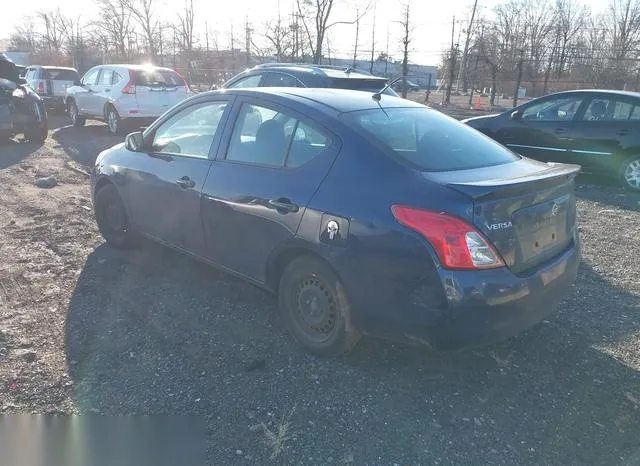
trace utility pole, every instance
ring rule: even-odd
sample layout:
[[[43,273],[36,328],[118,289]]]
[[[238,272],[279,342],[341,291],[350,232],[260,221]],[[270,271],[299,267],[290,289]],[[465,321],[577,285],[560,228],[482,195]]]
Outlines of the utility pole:
[[[385,62],[385,75],[386,77],[388,72],[389,56],[389,45],[390,31],[388,27],[387,28],[387,38],[386,43]]]
[[[249,26],[248,17],[247,15],[245,24],[246,44],[246,63],[248,68],[250,66],[251,58],[250,48],[251,40],[251,34],[252,30]]]
[[[206,51],[209,52],[209,34],[208,23],[209,22],[205,21],[205,28],[206,46]]]
[[[357,8],[356,10],[356,33],[354,50],[353,61],[352,67],[355,69],[357,64],[357,53],[358,49],[359,31],[359,23],[360,25],[359,12]]]
[[[375,44],[375,37],[376,15],[376,10],[375,5],[374,3],[373,22],[372,33],[371,50],[370,69],[370,73],[373,73],[374,60]]]
[[[159,39],[160,59],[160,66],[164,66],[163,46],[163,37],[162,24],[160,23],[158,27],[159,27]]]
[[[454,77],[455,77],[455,68],[457,56],[457,44],[454,43],[455,39],[455,16],[453,16],[452,27],[452,34],[450,55],[449,64],[449,81],[447,85],[446,93],[445,98],[445,104],[450,104],[450,97],[452,89]]]
[[[462,77],[463,83],[463,91],[466,92],[467,90],[467,79],[466,74],[467,58],[471,35],[473,28],[476,10],[477,8],[478,0],[475,0],[468,28],[467,29],[464,49],[460,68],[457,81],[456,90],[459,91],[460,81]]]
[[[235,58],[235,42],[234,35],[233,24],[231,24],[231,52],[232,70],[235,74],[236,67]]]

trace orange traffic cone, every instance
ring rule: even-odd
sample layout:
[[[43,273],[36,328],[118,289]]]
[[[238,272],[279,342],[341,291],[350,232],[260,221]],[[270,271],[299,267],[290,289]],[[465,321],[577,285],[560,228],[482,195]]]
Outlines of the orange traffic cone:
[[[474,108],[476,110],[482,110],[481,101],[479,96],[477,96],[475,101]]]

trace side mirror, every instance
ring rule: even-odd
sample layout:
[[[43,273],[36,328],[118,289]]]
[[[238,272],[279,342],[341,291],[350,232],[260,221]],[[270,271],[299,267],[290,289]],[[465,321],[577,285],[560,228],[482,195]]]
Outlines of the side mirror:
[[[125,139],[125,145],[128,150],[134,152],[142,152],[144,145],[144,140],[142,132],[134,132],[127,135]]]
[[[18,78],[17,84],[21,85],[25,85],[27,84],[27,80],[23,77],[19,77],[21,78]]]
[[[515,110],[509,116],[511,120],[520,120],[522,114],[520,110]]]
[[[80,86],[82,87],[83,85],[81,81],[79,80],[75,80],[73,83],[74,86]]]

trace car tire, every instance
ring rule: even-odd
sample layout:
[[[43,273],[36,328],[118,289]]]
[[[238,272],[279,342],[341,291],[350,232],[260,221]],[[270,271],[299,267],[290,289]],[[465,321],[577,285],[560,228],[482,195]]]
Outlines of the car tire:
[[[109,132],[114,135],[122,135],[124,130],[122,121],[117,111],[113,106],[109,105],[105,112],[105,120],[106,120]]]
[[[120,249],[127,249],[137,245],[137,236],[130,226],[127,213],[121,198],[115,186],[111,184],[106,184],[97,191],[94,201],[94,211],[97,224],[101,234],[108,244]]]
[[[44,125],[38,126],[29,130],[25,132],[25,137],[28,141],[36,143],[43,144],[48,136],[48,125],[45,123]]]
[[[323,261],[312,256],[305,255],[297,258],[288,264],[283,273],[279,285],[279,306],[280,314],[289,331],[302,347],[311,353],[321,356],[337,356],[351,350],[361,338],[361,333],[352,326],[351,319],[351,309],[341,281],[333,270]]]
[[[79,111],[76,104],[74,100],[70,100],[67,106],[69,115],[73,126],[78,127],[84,126],[86,119],[80,116]]]
[[[640,155],[635,155],[624,160],[619,170],[619,182],[626,188],[635,191],[640,191]]]

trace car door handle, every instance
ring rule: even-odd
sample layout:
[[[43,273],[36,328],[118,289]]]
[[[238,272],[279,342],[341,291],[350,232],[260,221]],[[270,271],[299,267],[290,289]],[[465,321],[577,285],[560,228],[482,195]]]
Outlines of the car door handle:
[[[567,132],[568,130],[564,128],[557,128],[553,131],[557,134],[562,134]]]
[[[628,129],[624,129],[616,132],[616,134],[621,136],[628,135],[630,131]]]
[[[297,205],[288,199],[284,198],[279,198],[277,199],[273,199],[268,201],[271,206],[275,208],[279,211],[290,212],[297,212],[299,209],[298,205]]]
[[[108,92],[106,93],[110,92],[110,89],[105,89],[105,92]]]
[[[187,176],[183,176],[183,177],[177,180],[176,183],[179,186],[184,189],[191,188],[195,187],[195,182],[192,180]]]

